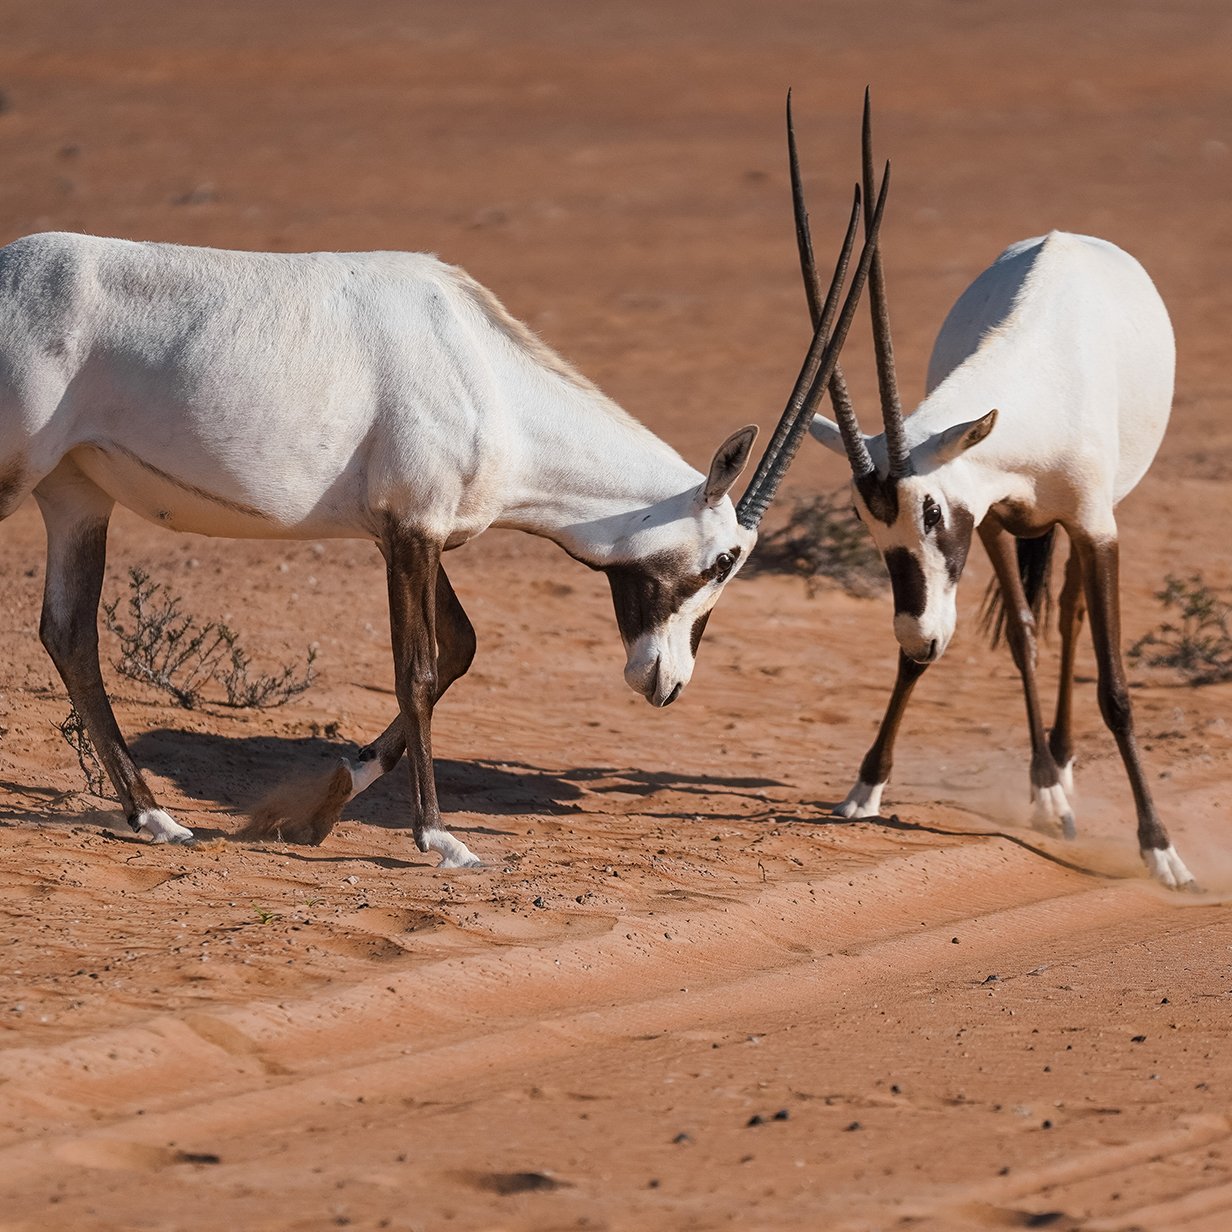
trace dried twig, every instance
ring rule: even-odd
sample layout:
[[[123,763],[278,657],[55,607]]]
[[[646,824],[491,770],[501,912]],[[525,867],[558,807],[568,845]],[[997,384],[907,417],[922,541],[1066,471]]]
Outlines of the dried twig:
[[[56,728],[75,753],[87,784],[87,788],[92,794],[100,796],[108,794],[108,782],[105,772],[78,712],[72,707],[67,716]]]

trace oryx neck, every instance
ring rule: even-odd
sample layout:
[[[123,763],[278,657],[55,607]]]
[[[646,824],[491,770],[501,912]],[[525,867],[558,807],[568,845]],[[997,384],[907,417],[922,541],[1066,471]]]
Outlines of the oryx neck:
[[[534,406],[519,407],[520,461],[499,523],[551,539],[576,558],[599,568],[611,563],[617,545],[644,524],[674,519],[676,505],[686,502],[704,478],[669,446],[596,390],[590,391],[553,382],[554,388]]]

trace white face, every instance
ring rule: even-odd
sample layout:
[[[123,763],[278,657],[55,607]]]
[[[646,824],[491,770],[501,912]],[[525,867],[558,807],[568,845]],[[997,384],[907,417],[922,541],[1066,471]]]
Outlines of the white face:
[[[894,631],[901,648],[908,657],[923,664],[937,660],[947,648],[956,626],[956,590],[968,553],[975,522],[970,510],[947,495],[936,472],[928,476],[911,476],[895,481],[875,475],[852,482],[854,509],[874,539],[889,571],[895,607]]]
[[[699,643],[709,615],[724,587],[746,562],[757,539],[756,531],[739,526],[731,501],[725,496],[712,508],[694,492],[655,508],[653,516],[617,547],[622,562],[606,567],[618,624],[627,654],[625,681],[655,706],[663,707],[675,700],[691,678]]]

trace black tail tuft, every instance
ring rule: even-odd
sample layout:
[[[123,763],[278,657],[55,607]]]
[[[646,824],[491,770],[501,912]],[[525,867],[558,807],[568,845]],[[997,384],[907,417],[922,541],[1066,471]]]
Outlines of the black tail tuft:
[[[1056,531],[1054,527],[1041,536],[1029,539],[1016,538],[1017,563],[1027,601],[1041,632],[1046,625],[1052,604],[1052,596],[1049,584]],[[994,575],[985,594],[982,612],[982,627],[995,647],[1003,637],[1005,622],[1004,597]]]

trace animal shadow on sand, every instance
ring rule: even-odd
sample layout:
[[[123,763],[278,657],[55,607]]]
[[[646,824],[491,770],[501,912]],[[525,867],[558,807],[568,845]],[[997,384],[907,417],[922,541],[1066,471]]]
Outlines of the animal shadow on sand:
[[[1087,876],[1104,877],[1108,875],[1100,870],[1067,858],[1042,842],[1033,840],[1030,835],[1015,831],[1009,827],[954,825],[950,826],[911,821],[894,814],[854,819],[844,818],[833,813],[839,802],[818,802],[823,814],[792,817],[781,811],[777,814],[777,820],[784,823],[794,821],[805,825],[842,827],[866,825],[888,830],[960,838],[998,838],[1015,845],[1046,861]]]
[[[436,758],[435,765],[439,802],[444,813],[464,812],[494,818],[534,815],[548,816],[578,813],[586,796],[618,793],[651,797],[662,791],[705,797],[718,793],[752,796],[766,788],[781,786],[776,780],[753,777],[719,777],[630,768],[578,767],[550,770],[522,762]],[[159,728],[139,736],[131,743],[135,758],[152,771],[169,779],[192,800],[211,801],[228,811],[247,813],[270,788],[288,780],[312,778],[330,770],[341,757],[354,758],[356,746],[319,737],[232,736]],[[382,777],[347,806],[342,816],[385,828],[410,829],[410,792],[406,774],[400,767]],[[472,834],[510,834],[510,830],[493,826],[464,826],[451,819],[449,828]]]

